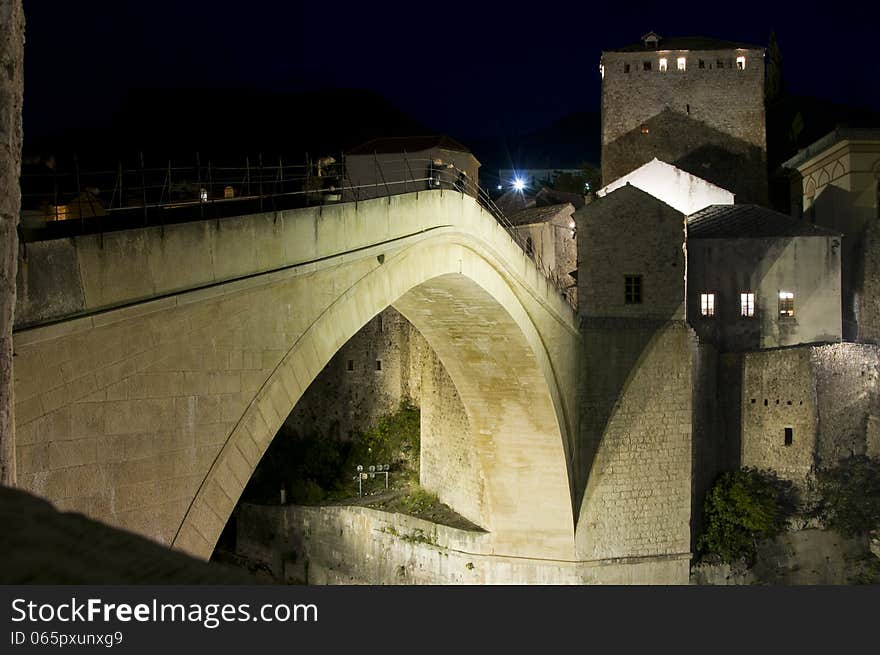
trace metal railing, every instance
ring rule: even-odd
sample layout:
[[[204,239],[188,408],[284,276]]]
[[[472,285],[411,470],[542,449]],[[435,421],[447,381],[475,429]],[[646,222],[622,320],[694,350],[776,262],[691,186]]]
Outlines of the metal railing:
[[[274,211],[347,201],[359,201],[422,190],[447,189],[470,195],[496,220],[570,305],[575,305],[572,289],[553,268],[545,264],[540,255],[530,244],[524,230],[518,230],[485,190],[465,171],[450,163],[428,158],[410,158],[404,154],[399,158],[374,155],[371,169],[364,169],[361,160],[355,181],[344,160],[326,157],[313,161],[307,155],[305,164],[285,164],[280,157],[268,166],[260,154],[253,163],[246,157],[243,166],[215,165],[210,161],[203,164],[198,154],[193,165],[173,165],[170,160],[162,167],[146,167],[141,155],[135,168],[119,166],[114,170],[80,171],[78,166],[66,171],[47,169],[39,173],[22,172],[22,242],[86,233],[102,234],[115,230],[231,216],[257,211]]]

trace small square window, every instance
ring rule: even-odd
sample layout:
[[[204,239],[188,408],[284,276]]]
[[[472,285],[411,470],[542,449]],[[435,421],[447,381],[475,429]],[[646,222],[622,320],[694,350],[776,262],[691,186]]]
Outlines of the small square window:
[[[793,428],[789,427],[784,427],[784,446],[791,446],[793,443]]]
[[[754,317],[755,309],[755,294],[751,292],[744,292],[740,294],[741,298],[741,317],[745,317],[750,318]]]
[[[724,68],[724,61],[721,59],[717,59],[716,64],[716,68],[720,69]]]
[[[685,71],[686,69],[686,58],[684,57],[678,57],[677,60],[677,70],[680,71]]]
[[[627,275],[625,278],[625,304],[640,304],[642,301],[642,275]]]
[[[700,293],[700,311],[702,316],[707,317],[715,317],[715,293]]]
[[[787,291],[779,291],[779,314],[780,318],[794,317],[794,293]]]
[[[643,64],[643,69],[644,71],[648,71],[652,70],[652,62],[648,61],[644,61]]]
[[[650,133],[650,130],[648,126],[644,125],[640,128],[641,134],[646,135]]]

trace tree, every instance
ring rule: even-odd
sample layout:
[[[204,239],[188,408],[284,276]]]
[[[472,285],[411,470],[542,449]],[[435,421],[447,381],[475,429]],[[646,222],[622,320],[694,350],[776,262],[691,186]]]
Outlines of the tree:
[[[855,536],[865,534],[880,529],[880,460],[863,456],[853,456],[839,463],[833,468],[818,471],[817,478],[820,498],[819,511],[827,526],[847,536]]]
[[[769,103],[779,98],[784,93],[784,87],[782,75],[782,60],[775,33],[775,31],[771,31],[769,38],[768,51],[768,62],[765,81],[765,101]]]
[[[21,202],[19,180],[21,164],[24,24],[24,15],[21,0],[0,0],[0,243],[3,247],[0,251],[0,484],[11,485],[15,484],[15,452],[14,441],[12,335],[15,302],[18,246],[17,227]]]
[[[752,562],[756,553],[757,541],[778,535],[783,529],[787,518],[792,511],[792,499],[791,485],[780,480],[772,473],[749,468],[723,473],[707,494],[704,505],[705,521],[704,531],[697,541],[697,549],[704,555],[716,555],[726,562],[732,563],[741,559]]]

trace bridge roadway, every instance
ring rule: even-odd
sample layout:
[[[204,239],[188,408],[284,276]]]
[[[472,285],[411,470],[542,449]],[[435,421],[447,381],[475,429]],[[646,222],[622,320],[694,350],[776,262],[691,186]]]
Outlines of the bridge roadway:
[[[29,244],[21,268],[14,338],[17,484],[55,504],[207,559],[250,476],[287,414],[336,351],[378,312],[392,305],[412,322],[438,354],[456,386],[468,416],[485,489],[479,501],[492,554],[573,562],[576,558],[573,459],[576,429],[576,374],[580,340],[574,311],[490,214],[468,195],[439,189],[349,203],[91,235]]]

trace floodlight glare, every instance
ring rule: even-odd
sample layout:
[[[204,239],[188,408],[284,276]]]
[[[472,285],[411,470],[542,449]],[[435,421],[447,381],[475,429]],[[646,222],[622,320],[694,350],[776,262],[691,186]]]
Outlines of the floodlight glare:
[[[525,187],[525,183],[522,179],[518,178],[514,178],[513,186],[514,190],[519,191],[523,191]]]

